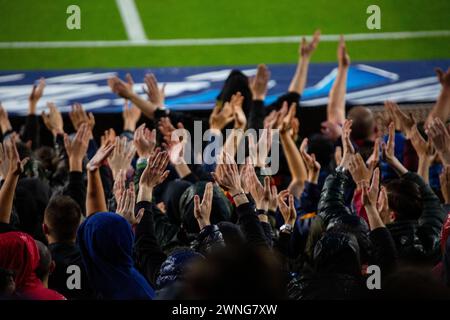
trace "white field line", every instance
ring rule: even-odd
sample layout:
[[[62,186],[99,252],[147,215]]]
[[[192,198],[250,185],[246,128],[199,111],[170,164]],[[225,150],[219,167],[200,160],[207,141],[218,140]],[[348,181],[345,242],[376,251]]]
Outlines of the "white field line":
[[[190,46],[238,45],[241,44],[260,44],[283,43],[298,43],[303,36],[280,36],[278,37],[249,37],[233,38],[189,39],[131,40],[86,41],[55,41],[33,42],[0,42],[0,49],[39,48],[72,48],[95,47],[128,47],[132,46],[155,47]],[[450,30],[436,30],[432,31],[413,31],[395,32],[373,33],[362,33],[348,34],[344,35],[347,42],[348,41],[385,40],[419,38],[446,37],[450,36]],[[340,35],[336,34],[325,34],[321,36],[321,41],[326,42],[335,42],[339,40]],[[310,39],[310,35],[305,35],[306,39]]]
[[[140,17],[134,1],[135,0],[115,0],[118,8],[129,40],[134,41],[141,41],[147,39]]]

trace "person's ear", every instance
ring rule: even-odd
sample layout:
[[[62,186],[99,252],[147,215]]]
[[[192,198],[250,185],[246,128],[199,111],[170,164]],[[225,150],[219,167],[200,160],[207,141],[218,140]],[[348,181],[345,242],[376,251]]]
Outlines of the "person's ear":
[[[54,260],[52,260],[49,267],[49,274],[52,274],[54,271],[56,267],[56,264]]]
[[[49,234],[49,230],[48,226],[44,223],[42,225],[42,229],[44,234],[47,235]]]
[[[396,213],[394,211],[390,211],[389,216],[392,222],[396,221],[397,217],[396,218]]]

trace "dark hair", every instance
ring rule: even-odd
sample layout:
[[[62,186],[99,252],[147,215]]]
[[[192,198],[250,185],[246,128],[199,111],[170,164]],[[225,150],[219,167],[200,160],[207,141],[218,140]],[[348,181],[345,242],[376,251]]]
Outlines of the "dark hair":
[[[418,220],[422,213],[423,203],[421,193],[417,184],[411,181],[403,179],[394,179],[387,183],[385,186],[387,192],[389,209],[396,213],[396,220]]]
[[[321,134],[314,134],[309,137],[308,146],[308,153],[315,153],[316,159],[320,164],[322,168],[329,168],[331,162],[334,157],[334,146],[333,142]]]
[[[57,196],[51,199],[45,210],[45,220],[49,227],[52,235],[59,241],[69,241],[75,238],[76,234],[81,218],[81,210],[78,204],[71,198],[67,196]]]
[[[35,240],[37,247],[39,251],[39,258],[40,256],[39,264],[35,271],[36,274],[38,278],[42,281],[44,280],[45,276],[49,274],[50,270],[50,266],[52,261],[52,257],[50,252],[47,246],[43,243],[41,241]]]

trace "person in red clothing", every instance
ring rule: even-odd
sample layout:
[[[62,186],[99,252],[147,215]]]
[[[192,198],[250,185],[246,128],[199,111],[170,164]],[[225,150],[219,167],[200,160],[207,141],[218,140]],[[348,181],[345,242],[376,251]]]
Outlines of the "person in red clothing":
[[[0,263],[0,267],[14,272],[14,279],[16,287],[16,296],[21,299],[38,300],[65,300],[65,297],[53,290],[46,288],[36,275],[35,271],[39,264],[40,259],[38,249],[35,240],[27,234],[20,232],[7,232],[0,235]]]

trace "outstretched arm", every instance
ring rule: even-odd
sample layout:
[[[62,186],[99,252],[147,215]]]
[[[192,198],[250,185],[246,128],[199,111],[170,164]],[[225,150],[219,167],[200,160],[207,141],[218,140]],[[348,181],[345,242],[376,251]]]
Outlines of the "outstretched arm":
[[[350,64],[350,58],[347,52],[343,36],[342,35],[339,43],[337,55],[338,59],[338,68],[336,78],[329,94],[329,98],[327,108],[327,120],[333,123],[341,125],[345,122],[345,99],[348,69]]]
[[[151,119],[154,119],[154,114],[158,107],[153,103],[151,101],[147,101],[143,99],[130,88],[125,82],[121,80],[116,76],[108,79],[108,83],[112,91],[118,95],[126,99],[130,100],[132,104],[133,104],[141,110],[144,115]]]
[[[320,37],[320,30],[316,30],[313,36],[312,41],[308,43],[303,36],[299,49],[299,58],[295,74],[291,81],[289,88],[289,92],[295,92],[301,95],[305,87],[310,59],[312,54],[317,47]]]
[[[427,117],[426,124],[429,124],[433,119],[438,118],[445,123],[448,119],[450,115],[450,68],[445,72],[440,69],[436,69],[437,76],[442,86],[441,92],[435,105]]]
[[[18,152],[15,143],[15,138],[14,136],[6,142],[5,142],[3,146],[0,143],[0,157],[2,161],[7,161],[9,166],[5,181],[2,186],[0,190],[0,222],[9,224],[11,215],[15,191],[19,177],[23,170],[23,166],[25,165],[28,160],[28,157],[21,161],[19,158]]]
[[[110,155],[114,148],[114,145],[108,144],[110,145],[105,145],[100,148],[95,155],[89,162],[86,167],[88,175],[88,180],[86,200],[86,215],[89,216],[97,212],[107,211],[107,206],[105,198],[103,186],[99,169],[101,165],[105,162],[107,157]]]

